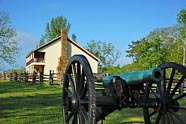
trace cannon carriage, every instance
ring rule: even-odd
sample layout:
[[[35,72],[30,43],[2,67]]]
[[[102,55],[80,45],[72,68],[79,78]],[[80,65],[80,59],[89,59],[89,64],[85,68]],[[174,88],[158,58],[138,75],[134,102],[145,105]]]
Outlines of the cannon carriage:
[[[178,124],[186,124],[186,92],[178,92],[184,84],[184,80],[186,76],[186,68],[179,64],[171,62],[167,62],[162,64],[157,67],[142,71],[126,73],[122,74],[115,74],[111,76],[105,76],[102,81],[104,88],[103,92],[100,94],[96,94],[95,84],[98,80],[94,77],[89,63],[86,58],[82,55],[74,55],[70,60],[65,72],[64,77],[62,99],[63,112],[63,116],[64,124],[95,124],[101,120],[104,120],[105,117],[111,113],[116,110],[120,110],[128,107],[133,108],[142,108],[144,119],[144,123],[149,124],[159,123],[166,124]]]

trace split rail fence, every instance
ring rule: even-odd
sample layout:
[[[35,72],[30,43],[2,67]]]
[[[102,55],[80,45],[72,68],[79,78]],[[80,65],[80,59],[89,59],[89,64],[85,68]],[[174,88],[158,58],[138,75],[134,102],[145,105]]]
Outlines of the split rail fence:
[[[59,73],[53,73],[55,72],[50,70],[49,73],[50,74],[43,74],[42,72],[36,73],[35,71],[32,73],[28,73],[26,72],[18,74],[19,73],[13,72],[5,72],[1,74],[0,75],[0,80],[7,80],[19,82],[31,82],[32,84],[39,83],[47,83],[48,81],[49,85],[55,85],[53,84],[62,85],[62,77],[64,76]]]
[[[50,85],[62,85],[63,80],[62,77],[63,79],[63,74],[55,73],[53,73],[55,72],[50,70],[49,73],[50,74],[43,74],[42,72],[38,73],[35,72],[35,71],[32,73],[28,73],[26,72],[18,74],[19,73],[13,72],[5,72],[1,74],[0,75],[0,80],[7,80],[19,82],[31,82],[32,84],[39,83],[48,83]],[[186,93],[186,79],[181,85],[177,92],[182,93],[180,94],[185,93]],[[101,90],[100,91],[104,90],[103,84],[100,82],[102,81],[97,81],[99,82],[95,82],[96,89],[97,91]],[[177,83],[173,83],[171,89],[173,90],[176,84]],[[179,79],[174,79],[174,82],[178,82]],[[98,79],[100,78],[95,75],[94,76]],[[104,78],[103,74],[101,78],[100,80],[102,80],[103,76]]]

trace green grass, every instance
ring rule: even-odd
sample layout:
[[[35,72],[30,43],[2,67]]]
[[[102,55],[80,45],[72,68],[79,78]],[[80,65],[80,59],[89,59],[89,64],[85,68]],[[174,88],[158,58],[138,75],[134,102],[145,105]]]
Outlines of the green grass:
[[[107,124],[143,124],[144,122],[142,108],[137,108],[133,109],[129,108],[124,108],[120,111],[116,110],[116,111],[107,116],[104,124],[106,123]],[[101,124],[100,121],[99,124]]]
[[[0,124],[62,124],[62,93],[62,89],[53,86],[49,86],[44,84],[36,84],[15,82],[4,81],[0,81]],[[125,108],[121,111],[117,111],[111,114],[107,117],[105,122],[108,124],[119,124],[135,122],[143,122],[143,117],[141,116],[142,112],[142,109],[133,109]]]
[[[50,86],[43,84],[36,84],[15,82],[1,81],[0,82],[0,124],[62,124],[63,119],[62,116],[62,88],[59,88],[54,86]],[[120,111],[116,110],[116,111],[107,116],[105,122],[104,120],[104,124],[134,124],[144,123],[143,116],[142,108],[124,108]],[[179,103],[185,105],[186,101],[183,100],[183,103]],[[97,123],[101,124],[101,122]]]
[[[62,110],[61,106],[62,102],[61,100],[62,94],[61,96],[62,91],[61,88],[58,88],[45,85],[37,84],[31,85],[33,84],[28,83],[10,82],[0,81],[0,124],[55,124],[62,123]]]

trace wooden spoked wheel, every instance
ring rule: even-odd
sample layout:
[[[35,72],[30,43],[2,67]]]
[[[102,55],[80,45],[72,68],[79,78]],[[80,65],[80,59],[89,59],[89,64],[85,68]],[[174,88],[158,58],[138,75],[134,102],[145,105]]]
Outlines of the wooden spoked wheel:
[[[186,68],[180,64],[169,62],[166,63],[164,63],[159,66],[161,68],[163,72],[163,78],[161,82],[157,83],[147,83],[145,91],[144,104],[144,110],[143,108],[144,115],[144,119],[146,124],[186,124],[186,94],[185,92],[181,92],[185,83],[184,81],[186,77]]]
[[[63,120],[64,124],[95,124],[96,122],[96,95],[94,83],[94,80],[91,68],[89,63],[86,58],[82,55],[76,55],[72,57],[71,57],[65,73],[64,76],[62,99],[63,111]]]

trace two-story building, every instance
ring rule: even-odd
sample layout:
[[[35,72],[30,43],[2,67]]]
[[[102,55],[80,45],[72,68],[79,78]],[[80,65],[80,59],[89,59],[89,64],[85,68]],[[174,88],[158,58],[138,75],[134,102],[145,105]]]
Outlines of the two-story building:
[[[38,72],[43,72],[44,74],[48,74],[49,72],[49,70],[54,70],[54,72],[59,73],[64,73],[70,57],[76,54],[81,54],[85,56],[88,60],[90,63],[93,73],[97,73],[98,62],[99,60],[98,58],[89,52],[79,45],[74,41],[68,38],[68,34],[67,30],[62,30],[61,32],[61,36],[58,37],[50,41],[44,45],[30,52],[26,57],[26,71],[30,73],[32,73],[34,70]]]

